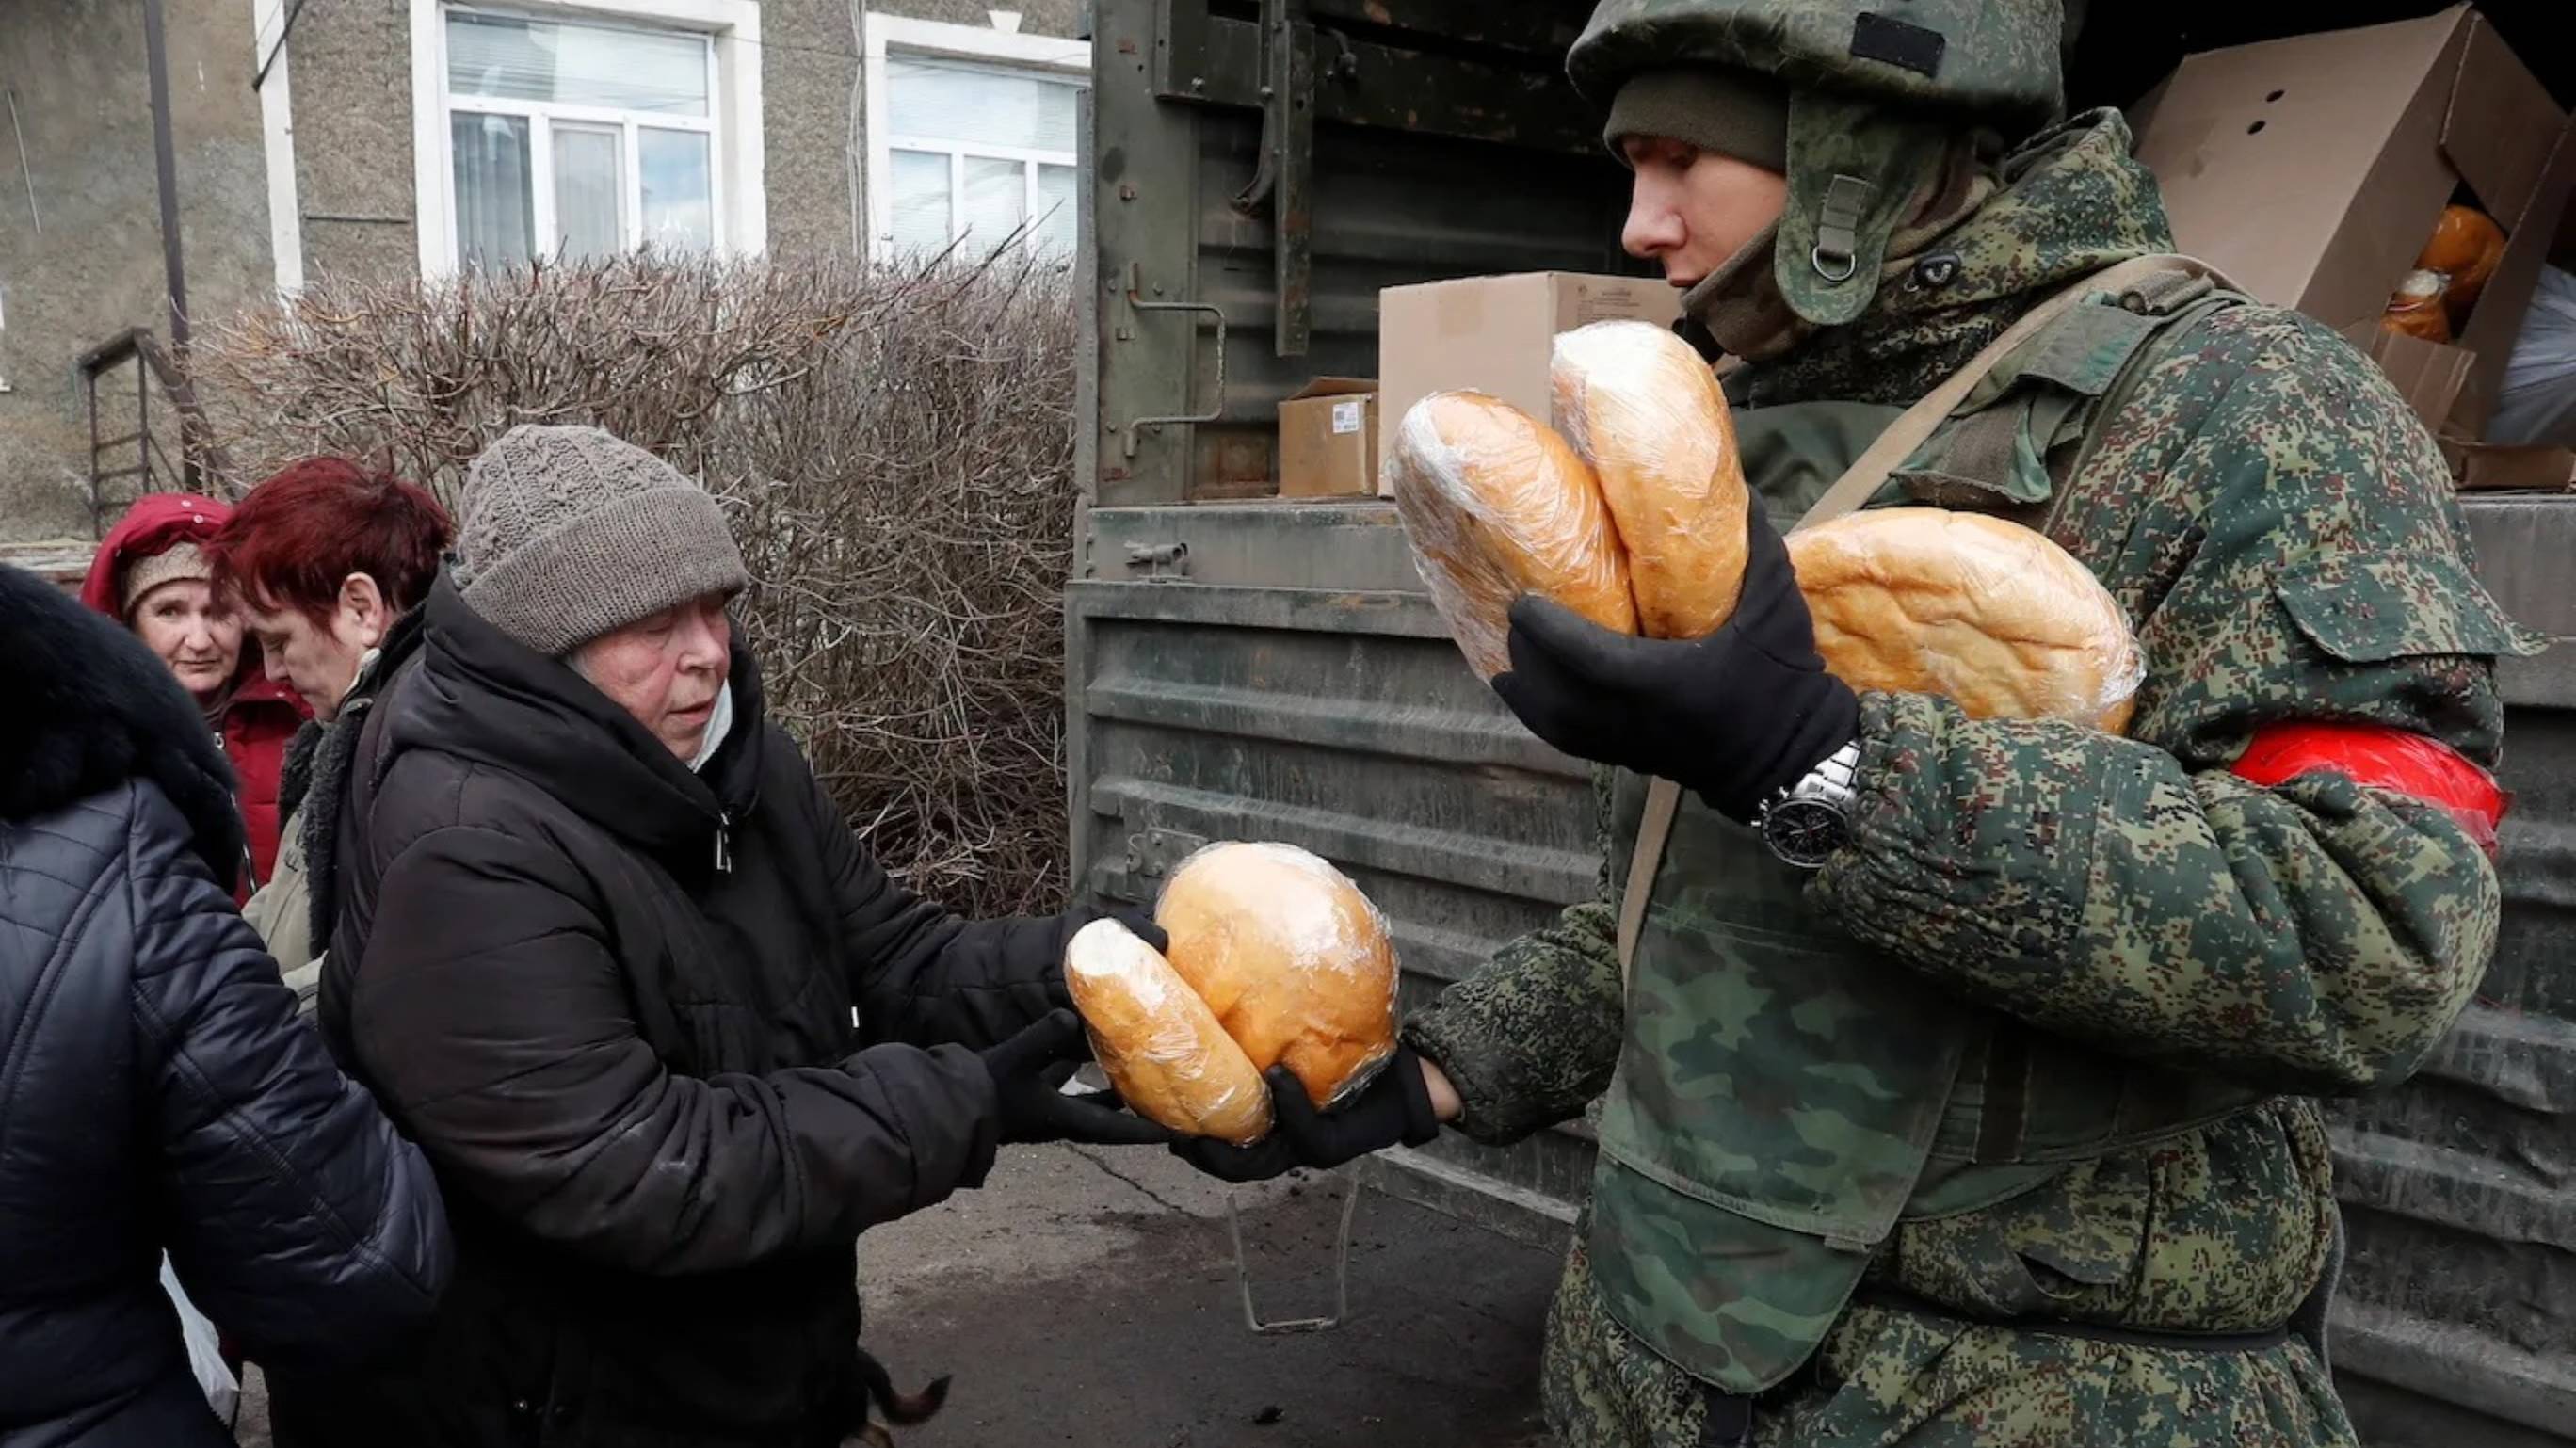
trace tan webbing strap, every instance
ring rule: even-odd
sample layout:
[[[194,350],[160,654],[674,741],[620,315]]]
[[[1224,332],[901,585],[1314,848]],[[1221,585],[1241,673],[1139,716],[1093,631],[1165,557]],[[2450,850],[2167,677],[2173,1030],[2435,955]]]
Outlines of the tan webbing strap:
[[[1920,448],[1975,388],[2013,353],[2087,297],[2105,291],[2121,296],[2145,283],[2174,275],[2201,277],[2233,290],[2233,284],[2206,263],[2176,254],[2136,257],[2091,275],[2038,304],[1955,373],[1902,414],[1817,501],[1790,531],[1802,531],[1857,510],[1879,491],[1898,466]],[[1682,786],[1659,777],[1651,782],[1622,898],[1617,930],[1617,950],[1624,985],[1633,961],[1661,863],[1682,800]]]

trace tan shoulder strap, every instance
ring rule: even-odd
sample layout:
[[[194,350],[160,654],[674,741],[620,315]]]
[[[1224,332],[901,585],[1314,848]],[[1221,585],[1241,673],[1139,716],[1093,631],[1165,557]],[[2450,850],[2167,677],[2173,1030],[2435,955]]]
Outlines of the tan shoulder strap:
[[[1897,418],[1819,499],[1790,531],[1802,531],[1855,511],[1877,493],[1898,466],[1923,445],[1958,406],[2008,357],[2086,298],[2106,291],[2120,296],[2150,281],[2174,276],[2201,277],[2233,290],[2233,284],[2208,264],[2187,256],[2156,254],[2130,259],[2087,277],[2036,305],[1966,364]],[[1661,863],[1682,799],[1682,786],[1659,777],[1651,782],[1625,886],[1618,922],[1617,949],[1624,982],[1633,961]]]

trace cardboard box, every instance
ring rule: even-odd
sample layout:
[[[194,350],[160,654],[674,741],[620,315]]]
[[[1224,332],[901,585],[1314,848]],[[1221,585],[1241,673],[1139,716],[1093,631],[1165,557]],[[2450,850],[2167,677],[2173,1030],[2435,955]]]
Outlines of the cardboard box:
[[[1550,413],[1549,372],[1554,338],[1560,333],[1603,320],[1634,319],[1668,326],[1680,317],[1680,293],[1663,280],[1547,272],[1468,279],[1393,288],[1380,294],[1380,399],[1388,424],[1380,448],[1380,490],[1384,492],[1384,461],[1403,414],[1424,397],[1438,391],[1475,390],[1507,401],[1544,420]]]
[[[2540,491],[2563,492],[2576,490],[2576,451],[2546,446],[2512,446],[2462,443],[2446,440],[2442,444],[2460,491]]]
[[[1282,403],[1279,410],[1280,497],[1289,498],[1372,496],[1378,492],[1379,421],[1377,383],[1368,379],[1319,378]]]
[[[2140,159],[2158,175],[2181,250],[2210,262],[2262,300],[2303,311],[2354,337],[2375,336],[2378,318],[2455,195],[2464,190],[2508,232],[2508,251],[2458,339],[2462,380],[2452,399],[2427,421],[2460,436],[2478,436],[2492,410],[2504,368],[2576,179],[2568,116],[2473,8],[2457,6],[2425,19],[2285,39],[2191,56],[2134,114]],[[2427,392],[2427,358],[2373,341],[2369,349],[2426,407],[2439,404],[2439,388]]]

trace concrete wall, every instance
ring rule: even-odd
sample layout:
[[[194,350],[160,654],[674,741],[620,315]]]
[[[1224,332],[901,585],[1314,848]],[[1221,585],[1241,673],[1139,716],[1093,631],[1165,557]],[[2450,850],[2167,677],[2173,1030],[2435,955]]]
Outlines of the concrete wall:
[[[330,273],[408,277],[419,276],[412,132],[409,9],[403,0],[308,0],[290,38],[293,147],[306,278]]]
[[[74,358],[113,333],[138,324],[167,339],[168,323],[140,0],[8,0],[0,5],[0,86],[15,94],[17,128],[0,105],[0,375],[11,389],[0,397],[0,542],[89,534],[87,412]],[[252,75],[251,0],[165,0],[186,275],[193,315],[200,328],[266,295],[272,284],[263,146]],[[114,375],[109,434],[132,430],[131,370]]]
[[[855,111],[862,63],[849,0],[762,0],[762,73],[769,250],[773,256],[847,255],[854,247],[853,221],[859,175]]]

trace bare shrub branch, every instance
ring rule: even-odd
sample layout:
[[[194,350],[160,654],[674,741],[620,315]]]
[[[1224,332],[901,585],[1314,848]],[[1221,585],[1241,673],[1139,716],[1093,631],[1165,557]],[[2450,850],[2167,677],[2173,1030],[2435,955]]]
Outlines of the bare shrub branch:
[[[1066,892],[1060,593],[1070,567],[1075,322],[1067,283],[1016,248],[980,267],[944,260],[900,270],[829,261],[779,263],[632,258],[466,278],[436,286],[323,279],[284,307],[249,314],[198,343],[199,384],[240,490],[295,458],[328,451],[387,465],[457,505],[471,459],[519,422],[596,424],[669,458],[725,500],[756,582],[740,613],[763,672],[770,713],[799,738],[837,802],[899,878],[957,909],[982,914],[1056,908]]]

